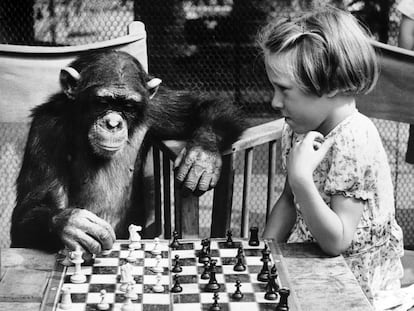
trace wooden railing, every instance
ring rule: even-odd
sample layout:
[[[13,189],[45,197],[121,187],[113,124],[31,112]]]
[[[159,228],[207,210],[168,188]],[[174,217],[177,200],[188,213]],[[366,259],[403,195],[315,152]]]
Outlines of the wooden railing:
[[[266,216],[270,211],[272,201],[271,194],[274,187],[276,171],[275,165],[277,154],[276,142],[280,139],[283,125],[283,118],[249,128],[242,135],[230,148],[222,153],[223,163],[220,180],[214,190],[211,218],[211,237],[224,237],[226,232],[230,227],[232,207],[234,176],[234,165],[236,153],[243,153],[245,162],[243,174],[244,178],[242,196],[242,206],[241,237],[247,237],[249,225],[250,193],[252,174],[252,166],[254,148],[264,144],[269,144],[269,159],[267,193],[267,201]],[[191,194],[184,193],[172,178],[172,162],[184,146],[185,142],[175,141],[163,141],[154,143],[154,164],[156,203],[155,216],[156,222],[164,224],[163,230],[166,238],[170,238],[172,230],[176,230],[182,237],[191,238],[199,235],[199,198]],[[174,211],[174,228],[172,228],[172,214],[171,183],[173,183]]]

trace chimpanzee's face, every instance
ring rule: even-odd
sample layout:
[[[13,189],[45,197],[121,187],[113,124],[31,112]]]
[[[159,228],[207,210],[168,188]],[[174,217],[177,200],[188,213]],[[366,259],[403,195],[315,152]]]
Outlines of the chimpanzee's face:
[[[76,84],[73,88],[73,98],[82,118],[78,120],[81,131],[90,146],[93,153],[101,157],[110,158],[124,147],[133,131],[138,126],[144,123],[146,109],[151,92],[150,79],[133,57],[128,54],[119,52],[114,52],[107,54],[99,54],[85,65],[76,80]],[[71,78],[75,76],[70,72]]]

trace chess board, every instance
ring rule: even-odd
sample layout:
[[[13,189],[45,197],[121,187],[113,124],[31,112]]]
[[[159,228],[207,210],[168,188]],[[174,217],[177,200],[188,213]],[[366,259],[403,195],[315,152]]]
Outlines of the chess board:
[[[161,311],[186,311],[209,310],[213,303],[213,292],[204,290],[208,281],[200,278],[205,266],[198,262],[197,254],[201,248],[200,240],[180,240],[180,246],[176,249],[169,248],[170,241],[160,240],[158,246],[162,258],[158,265],[162,267],[161,280],[156,281],[156,274],[152,268],[157,265],[155,256],[152,252],[154,245],[154,240],[143,240],[141,249],[133,251],[137,260],[132,264],[135,283],[134,290],[139,298],[132,302],[136,311],[154,310]],[[234,245],[230,247],[226,245],[225,239],[211,239],[211,258],[217,261],[216,278],[221,287],[218,291],[218,301],[221,311],[247,310],[251,311],[268,310],[276,310],[279,300],[265,300],[266,283],[257,281],[257,276],[263,265],[261,258],[265,242],[261,240],[259,246],[249,246],[247,240],[234,239]],[[120,290],[120,266],[126,263],[130,254],[128,241],[117,241],[109,255],[97,255],[92,265],[82,265],[82,271],[86,276],[86,283],[75,284],[70,281],[70,277],[74,272],[74,266],[65,267],[57,263],[54,276],[47,289],[46,298],[43,304],[43,310],[61,311],[60,304],[62,297],[62,289],[70,287],[72,304],[71,311],[87,311],[98,310],[97,305],[101,301],[100,290],[106,289],[106,300],[110,306],[109,310],[121,310],[125,300],[124,292]],[[278,269],[278,275],[277,282],[280,287],[290,287],[281,261],[273,245],[269,245],[272,251],[270,265],[275,264]],[[241,272],[233,271],[239,246],[243,247],[246,270]],[[235,284],[238,279],[241,283],[240,289],[244,297],[239,300],[233,299],[232,295],[236,290]],[[182,292],[178,293],[171,292],[174,282],[174,274],[178,274]],[[289,299],[289,310],[299,310],[294,294],[292,290]],[[170,272],[178,255],[182,272],[178,273]],[[153,292],[153,286],[157,283],[163,285],[164,291],[160,293]]]

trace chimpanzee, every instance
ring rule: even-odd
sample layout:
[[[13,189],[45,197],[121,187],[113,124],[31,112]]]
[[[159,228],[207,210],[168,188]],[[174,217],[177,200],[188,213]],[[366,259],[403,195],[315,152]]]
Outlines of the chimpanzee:
[[[219,177],[221,164],[220,151],[237,138],[246,124],[239,109],[235,105],[188,91],[176,91],[159,87],[161,80],[148,75],[138,61],[129,54],[119,51],[92,52],[81,56],[61,71],[60,78],[62,90],[47,101],[32,110],[32,120],[21,169],[17,181],[17,202],[13,212],[11,229],[12,247],[27,247],[55,251],[65,246],[72,250],[79,246],[92,253],[111,248],[115,238],[127,238],[127,228],[130,223],[145,225],[145,216],[141,205],[144,197],[142,172],[149,138],[187,140],[186,148],[179,158],[177,178],[192,190],[202,192],[214,187]]]

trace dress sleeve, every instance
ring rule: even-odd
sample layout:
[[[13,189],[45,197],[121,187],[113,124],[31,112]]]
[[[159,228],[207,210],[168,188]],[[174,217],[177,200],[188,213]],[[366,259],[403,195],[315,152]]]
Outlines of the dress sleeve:
[[[364,200],[372,199],[374,196],[377,175],[375,155],[375,148],[371,148],[370,144],[368,139],[363,139],[365,137],[350,135],[336,137],[331,150],[332,154],[330,166],[327,175],[325,183],[324,192],[331,196],[337,194]]]

